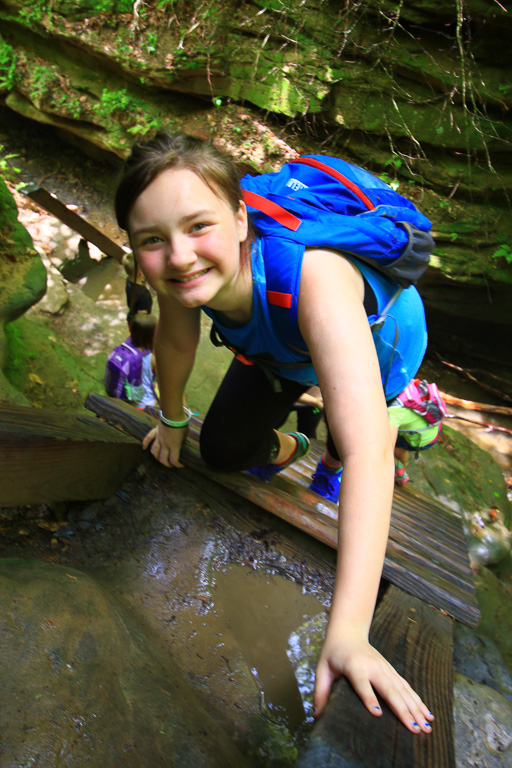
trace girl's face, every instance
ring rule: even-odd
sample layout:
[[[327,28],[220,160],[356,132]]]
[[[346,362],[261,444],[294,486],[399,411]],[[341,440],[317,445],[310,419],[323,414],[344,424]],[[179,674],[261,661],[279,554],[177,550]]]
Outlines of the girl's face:
[[[242,202],[236,215],[227,202],[208,187],[194,172],[184,169],[167,169],[157,176],[135,201],[128,219],[129,231],[135,255],[149,283],[159,295],[173,297],[183,305],[190,308],[206,305],[223,312],[236,311],[247,299],[247,285],[240,262],[240,244],[247,238],[247,211]]]

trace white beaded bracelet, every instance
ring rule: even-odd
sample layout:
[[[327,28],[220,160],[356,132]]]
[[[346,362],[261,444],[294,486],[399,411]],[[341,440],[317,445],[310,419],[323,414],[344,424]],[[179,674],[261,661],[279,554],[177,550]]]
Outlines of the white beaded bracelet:
[[[192,416],[192,412],[187,408],[183,405],[183,409],[186,414],[187,418],[181,421],[173,421],[164,417],[161,411],[160,414],[160,419],[162,423],[166,426],[173,428],[182,428],[188,425],[190,421]]]

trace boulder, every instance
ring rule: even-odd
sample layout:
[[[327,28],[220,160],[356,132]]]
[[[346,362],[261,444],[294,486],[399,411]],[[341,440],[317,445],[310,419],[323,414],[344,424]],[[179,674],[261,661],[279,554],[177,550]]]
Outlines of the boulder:
[[[172,659],[133,616],[122,612],[96,580],[74,568],[33,561],[4,559],[0,561],[2,631],[0,635],[0,654],[4,662],[0,683],[1,696],[4,703],[2,718],[2,762],[6,765],[28,765],[35,761],[48,765],[88,764],[105,768],[118,766],[168,768],[170,758],[184,768],[233,768],[245,765],[246,761],[191,688]]]
[[[0,177],[0,230],[1,234],[0,249],[0,324],[4,326],[24,314],[28,308],[39,301],[46,291],[46,270],[38,254],[34,249],[30,235],[19,221],[16,204],[4,181]]]

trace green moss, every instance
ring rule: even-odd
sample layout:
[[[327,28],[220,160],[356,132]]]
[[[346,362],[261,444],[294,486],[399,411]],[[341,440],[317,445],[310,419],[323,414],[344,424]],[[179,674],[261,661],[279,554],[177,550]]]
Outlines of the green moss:
[[[481,567],[475,574],[475,581],[479,606],[483,617],[478,627],[478,633],[487,636],[494,640],[509,670],[512,671],[512,614],[510,608],[512,593],[512,582],[510,577],[501,579],[489,568]]]
[[[14,322],[8,324],[5,329],[7,347],[4,371],[7,381],[27,398],[31,405],[38,407],[64,409],[84,409],[84,402],[90,392],[103,391],[103,380],[106,361],[106,354],[84,357],[77,357],[62,339],[42,325],[26,317],[22,317]],[[60,386],[56,386],[56,382],[60,382]]]
[[[510,525],[512,518],[512,506],[507,495],[507,488],[501,469],[491,455],[462,434],[443,424],[441,437],[434,447],[420,454],[420,463],[410,461],[406,467],[415,487],[439,498],[451,508],[454,508],[466,518],[473,512],[496,507],[500,509],[506,524]]]
[[[16,73],[17,55],[13,47],[6,42],[0,34],[0,91],[3,90],[10,91],[14,86]]]

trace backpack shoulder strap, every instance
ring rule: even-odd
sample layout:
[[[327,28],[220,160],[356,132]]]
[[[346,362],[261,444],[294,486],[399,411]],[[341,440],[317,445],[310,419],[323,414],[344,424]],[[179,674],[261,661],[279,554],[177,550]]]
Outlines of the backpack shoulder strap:
[[[273,328],[279,331],[279,337],[289,346],[297,350],[304,351],[304,343],[298,327],[298,297],[300,285],[302,262],[305,249],[304,245],[288,239],[279,237],[266,237],[261,240],[262,253],[265,267],[266,291],[268,313]]]
[[[245,203],[251,207],[256,209],[265,214],[289,230],[296,231],[301,224],[301,220],[283,207],[265,197],[246,189],[242,189],[242,196]]]

